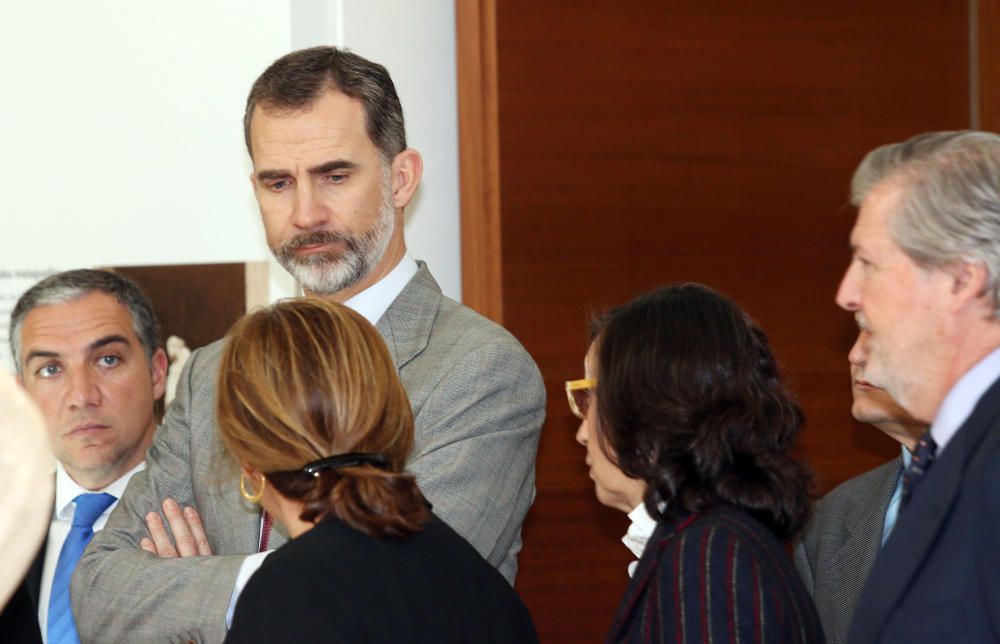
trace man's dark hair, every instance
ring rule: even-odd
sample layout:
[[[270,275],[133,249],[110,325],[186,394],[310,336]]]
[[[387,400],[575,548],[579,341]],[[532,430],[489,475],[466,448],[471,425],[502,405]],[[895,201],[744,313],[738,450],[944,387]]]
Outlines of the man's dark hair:
[[[393,83],[385,67],[351,52],[328,46],[322,46],[292,52],[275,61],[255,82],[248,96],[244,118],[244,133],[248,152],[253,156],[250,127],[255,109],[278,113],[306,110],[327,90],[338,91],[349,97],[361,101],[365,109],[367,134],[387,163],[406,148],[404,120],[401,105]]]
[[[79,269],[50,275],[34,285],[20,297],[12,311],[9,330],[9,340],[17,372],[21,373],[20,355],[21,351],[21,330],[25,317],[34,309],[41,306],[69,302],[96,292],[104,293],[113,297],[129,311],[136,335],[150,361],[155,351],[162,346],[158,321],[148,299],[137,284],[123,275],[103,270]]]
[[[647,482],[645,506],[653,517],[681,516],[724,504],[738,508],[765,524],[780,539],[789,539],[803,526],[810,512],[811,471],[788,455],[804,420],[801,409],[780,380],[777,365],[764,332],[731,300],[699,284],[682,284],[658,289],[596,321],[592,330],[597,347],[596,392],[600,446],[624,474]]]

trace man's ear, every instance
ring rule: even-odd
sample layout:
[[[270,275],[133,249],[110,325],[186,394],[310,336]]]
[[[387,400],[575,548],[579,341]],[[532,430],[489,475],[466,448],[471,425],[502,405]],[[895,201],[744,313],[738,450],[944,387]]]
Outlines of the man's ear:
[[[960,260],[952,263],[941,269],[950,281],[950,299],[946,309],[952,314],[958,314],[972,312],[977,315],[984,310],[989,311],[989,317],[993,317],[993,306],[992,299],[987,292],[987,286],[989,282],[989,272],[984,262]]]
[[[151,370],[154,400],[159,400],[164,396],[169,362],[163,348],[157,348],[154,352],[151,361]]]
[[[391,179],[393,202],[394,207],[398,209],[404,208],[411,200],[421,180],[423,165],[421,156],[415,149],[407,148],[396,155],[391,164]]]
[[[953,264],[948,271],[952,278],[951,291],[958,304],[964,306],[986,294],[986,288],[989,278],[989,273],[984,262],[959,261]]]

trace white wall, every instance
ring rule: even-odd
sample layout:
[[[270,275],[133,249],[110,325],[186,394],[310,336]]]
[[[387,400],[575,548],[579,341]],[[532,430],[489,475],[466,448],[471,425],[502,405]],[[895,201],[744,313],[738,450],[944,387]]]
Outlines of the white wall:
[[[5,89],[0,107],[0,173],[4,196],[0,201],[0,262],[8,266],[44,266],[113,265],[242,261],[265,258],[266,250],[248,181],[249,167],[242,139],[242,110],[248,88],[261,69],[290,48],[288,3],[244,0],[156,3],[110,0],[99,3],[41,0],[5,4],[0,29],[0,53]]]
[[[246,94],[254,78],[274,59],[293,49],[318,44],[339,44],[386,65],[395,80],[404,107],[410,145],[421,151],[425,160],[424,182],[407,215],[407,237],[413,256],[427,260],[446,293],[457,298],[461,287],[459,239],[454,17],[452,0],[409,2],[402,0],[176,0],[166,3],[107,0],[97,3],[74,0],[40,0],[5,3],[0,27],[0,65],[4,86],[0,112],[0,316],[5,289],[20,288],[20,282],[2,282],[4,271],[36,271],[86,266],[259,261],[269,258],[248,178],[250,167],[243,145],[241,118]],[[272,298],[292,294],[295,285],[279,267],[272,272]]]

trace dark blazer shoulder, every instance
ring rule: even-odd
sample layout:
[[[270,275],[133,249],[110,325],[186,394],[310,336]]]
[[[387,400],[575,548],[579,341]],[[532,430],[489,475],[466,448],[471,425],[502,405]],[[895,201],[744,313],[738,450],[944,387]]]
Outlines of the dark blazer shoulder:
[[[783,546],[764,525],[740,510],[722,504],[701,513],[662,520],[648,543],[616,616],[608,641],[641,641],[652,632],[651,638],[676,634],[698,641],[710,637],[714,641],[726,642],[741,639],[770,641],[782,637],[791,642],[823,642],[823,635],[815,609]]]
[[[228,642],[315,641],[430,641],[537,642],[529,613],[506,580],[476,552],[474,548],[435,515],[420,531],[403,539],[367,536],[334,518],[327,519],[270,555],[246,586],[238,602]]]
[[[31,597],[26,578],[16,589],[0,613],[0,640],[6,644],[34,644],[43,642],[38,619],[38,611],[37,600]]]

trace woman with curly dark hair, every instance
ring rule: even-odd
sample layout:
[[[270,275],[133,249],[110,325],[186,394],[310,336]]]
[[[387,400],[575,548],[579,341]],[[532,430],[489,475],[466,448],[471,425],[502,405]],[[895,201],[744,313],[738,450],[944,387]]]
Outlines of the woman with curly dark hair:
[[[614,621],[608,641],[820,642],[824,640],[816,610],[781,543],[792,538],[809,518],[811,473],[789,454],[802,423],[802,411],[782,383],[765,334],[732,301],[697,283],[660,288],[596,321],[585,363],[586,379],[566,383],[571,407],[582,420],[576,439],[588,449],[586,459],[599,501],[628,513],[633,522],[624,541],[640,559]]]

